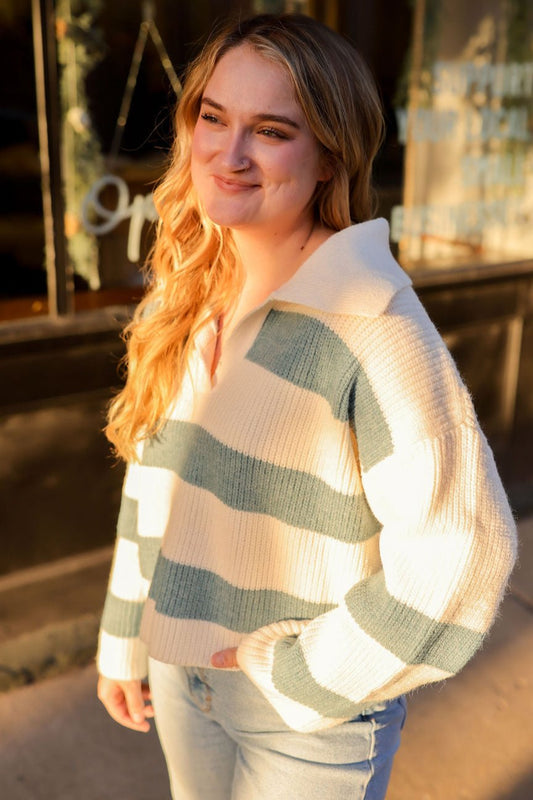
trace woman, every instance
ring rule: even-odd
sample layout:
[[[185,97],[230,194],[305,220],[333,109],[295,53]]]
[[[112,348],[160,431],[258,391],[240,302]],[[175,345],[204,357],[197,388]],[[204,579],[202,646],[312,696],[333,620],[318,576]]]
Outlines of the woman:
[[[376,90],[364,63],[344,39],[308,17],[260,16],[228,29],[209,42],[190,70],[176,120],[176,143],[170,168],[155,196],[161,222],[152,259],[152,285],[129,328],[127,385],[112,404],[107,435],[128,463],[115,556],[100,636],[99,696],[117,722],[144,732],[154,711],[175,798],[352,798],[383,798],[405,714],[404,692],[456,673],[476,651],[492,621],[514,560],[515,535],[512,517],[488,447],[475,418],[471,402],[444,345],[389,250],[387,222],[372,219],[371,166],[382,137],[382,118]],[[143,680],[148,671],[154,706]]]

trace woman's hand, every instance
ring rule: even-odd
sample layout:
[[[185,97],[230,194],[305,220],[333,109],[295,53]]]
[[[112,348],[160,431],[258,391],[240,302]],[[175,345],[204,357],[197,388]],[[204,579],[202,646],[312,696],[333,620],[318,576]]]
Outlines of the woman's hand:
[[[97,695],[112,718],[121,725],[140,732],[148,732],[151,728],[146,718],[153,718],[154,712],[151,704],[146,706],[145,702],[151,699],[149,686],[139,680],[119,681],[99,676],[97,691]]]
[[[216,653],[211,657],[211,665],[216,668],[221,668],[226,669],[238,667],[237,658],[236,659],[237,647],[232,647]]]

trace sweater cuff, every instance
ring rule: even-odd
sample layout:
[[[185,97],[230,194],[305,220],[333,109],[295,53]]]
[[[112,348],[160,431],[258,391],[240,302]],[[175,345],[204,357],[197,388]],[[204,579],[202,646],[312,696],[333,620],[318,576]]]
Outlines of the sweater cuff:
[[[264,627],[245,637],[241,642],[237,651],[237,660],[241,669],[261,692],[276,711],[288,727],[297,731],[307,733],[323,730],[336,726],[350,718],[332,718],[324,716],[313,708],[290,698],[276,687],[274,677],[276,652],[281,644],[284,651],[296,645],[297,638],[308,623],[300,620],[285,620]]]
[[[101,630],[99,638],[99,643],[96,661],[99,674],[114,680],[144,680],[148,673],[148,652],[146,644],[139,637],[125,638],[120,638]]]

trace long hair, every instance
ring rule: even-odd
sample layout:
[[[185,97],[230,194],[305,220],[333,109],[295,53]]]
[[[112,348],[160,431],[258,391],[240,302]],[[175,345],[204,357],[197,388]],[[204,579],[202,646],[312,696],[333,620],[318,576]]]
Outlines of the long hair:
[[[199,114],[203,92],[219,60],[228,51],[246,42],[262,56],[282,66],[288,73],[298,101],[332,176],[317,186],[313,200],[315,218],[326,227],[336,231],[371,218],[374,212],[374,196],[371,184],[372,163],[383,138],[383,119],[379,96],[369,70],[355,49],[341,36],[306,15],[260,15],[227,27],[210,39],[187,71],[184,91],[175,113],[175,135],[169,168],[153,196],[160,220],[150,262],[150,284],[125,333],[128,345],[125,360],[127,379],[124,387],[110,405],[106,435],[121,458],[136,460],[136,443],[158,431],[185,370],[195,336],[203,325],[232,306],[242,288],[243,276],[230,230],[213,223],[203,210],[191,181],[190,164],[192,134]]]

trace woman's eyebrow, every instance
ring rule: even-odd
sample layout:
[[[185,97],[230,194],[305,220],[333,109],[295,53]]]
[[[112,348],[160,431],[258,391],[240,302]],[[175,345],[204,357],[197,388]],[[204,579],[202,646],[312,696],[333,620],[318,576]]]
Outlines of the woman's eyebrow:
[[[259,121],[270,121],[288,125],[296,130],[300,130],[300,125],[293,119],[284,115],[273,114],[269,113],[258,113],[253,116],[253,119]],[[208,97],[204,96],[201,101],[201,103],[209,106],[219,111],[224,112],[226,111],[225,107]]]

